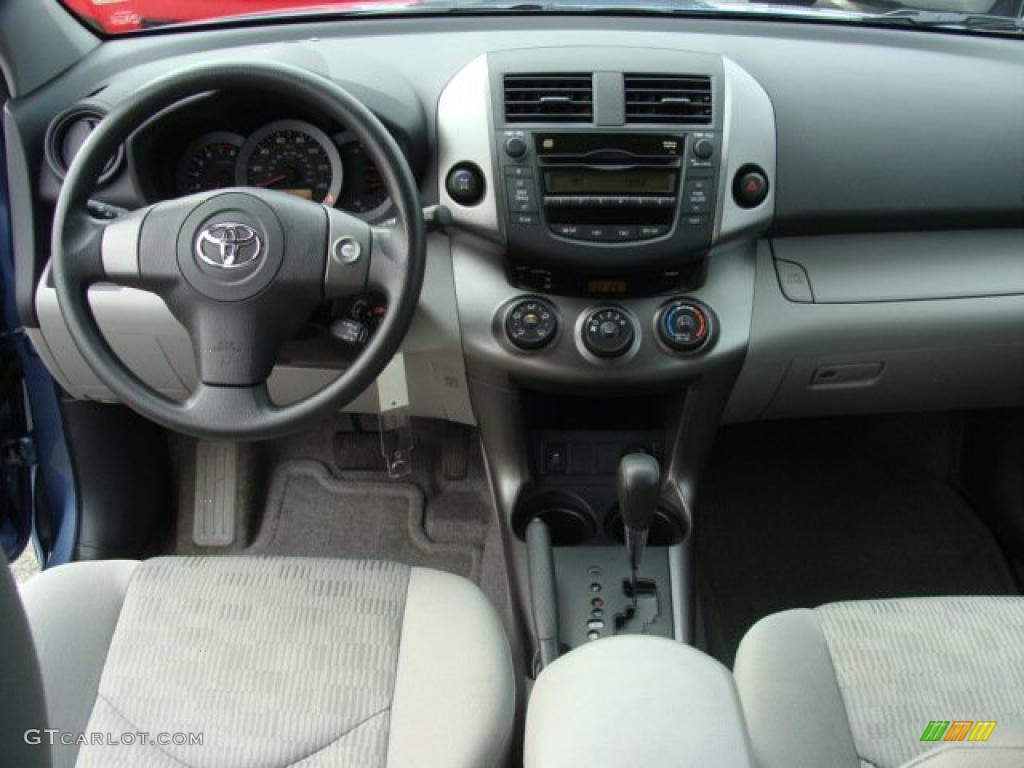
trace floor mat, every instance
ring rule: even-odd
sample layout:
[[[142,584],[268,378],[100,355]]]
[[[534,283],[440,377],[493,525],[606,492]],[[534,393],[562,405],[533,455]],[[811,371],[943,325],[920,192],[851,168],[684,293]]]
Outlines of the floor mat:
[[[1018,591],[1003,555],[991,534],[948,479],[943,469],[943,445],[955,441],[929,421],[917,420],[890,430],[892,420],[876,431],[853,419],[812,422],[785,422],[725,429],[716,444],[697,514],[694,536],[701,607],[709,651],[731,667],[737,645],[749,626],[769,613],[796,607],[811,607],[837,600],[956,594],[1013,594]]]
[[[275,467],[262,526],[257,538],[248,549],[249,553],[262,554],[388,559],[412,565],[436,568],[479,580],[482,547],[435,543],[424,531],[424,496],[418,487],[410,483],[354,481],[335,478],[321,463],[313,461],[289,461]]]

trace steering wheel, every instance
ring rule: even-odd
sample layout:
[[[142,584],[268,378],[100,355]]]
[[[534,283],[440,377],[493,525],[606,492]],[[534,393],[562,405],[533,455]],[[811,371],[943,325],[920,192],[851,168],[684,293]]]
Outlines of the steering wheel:
[[[261,62],[203,64],[156,79],[109,112],[83,144],[67,172],[55,209],[52,236],[52,275],[62,313],[73,340],[100,380],[127,406],[170,429],[211,439],[262,439],[286,433],[343,407],[367,388],[389,363],[407,332],[419,300],[425,268],[425,230],[416,181],[401,150],[378,118],[344,89],[324,77],[293,66]],[[107,161],[134,130],[160,111],[188,97],[235,87],[294,98],[353,132],[381,172],[396,212],[396,225],[381,229],[333,208],[281,192],[249,188],[233,188],[160,202],[104,223],[88,215],[87,202]],[[134,375],[114,353],[100,331],[87,299],[88,287],[101,281],[156,292],[191,336],[199,382],[189,398],[178,402],[161,395]],[[281,348],[322,301],[366,292],[377,291],[386,297],[387,311],[371,340],[348,369],[319,392],[285,407],[272,404],[266,384]]]

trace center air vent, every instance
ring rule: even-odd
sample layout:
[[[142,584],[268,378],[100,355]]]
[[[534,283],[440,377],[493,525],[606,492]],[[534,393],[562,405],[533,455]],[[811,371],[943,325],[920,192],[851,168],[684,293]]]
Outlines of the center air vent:
[[[593,79],[591,74],[546,74],[510,75],[504,77],[505,122],[591,122],[593,118]]]
[[[709,124],[712,120],[712,96],[710,76],[627,74],[625,80],[626,120],[630,123],[654,123]]]

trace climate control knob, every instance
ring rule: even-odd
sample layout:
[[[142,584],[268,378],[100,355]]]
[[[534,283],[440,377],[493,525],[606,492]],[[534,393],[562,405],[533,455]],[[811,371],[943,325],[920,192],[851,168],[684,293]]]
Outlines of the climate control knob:
[[[705,346],[710,338],[713,319],[709,309],[692,300],[679,300],[665,306],[658,317],[658,334],[664,344],[674,350],[682,352],[694,352]]]
[[[505,329],[509,340],[514,346],[524,350],[536,350],[544,347],[552,341],[557,331],[558,323],[556,312],[551,305],[541,299],[525,299],[513,305],[506,316]]]
[[[627,352],[633,344],[636,333],[632,319],[623,311],[614,307],[605,307],[594,310],[586,317],[582,329],[582,338],[585,348],[596,356],[607,358],[619,357]]]

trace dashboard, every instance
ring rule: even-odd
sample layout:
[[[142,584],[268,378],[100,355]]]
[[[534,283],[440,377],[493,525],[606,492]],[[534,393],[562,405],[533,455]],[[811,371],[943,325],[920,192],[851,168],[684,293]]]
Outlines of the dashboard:
[[[473,423],[480,417],[470,393],[475,386],[569,392],[682,391],[714,382],[725,420],[1017,403],[1024,393],[1024,363],[1017,331],[1024,321],[1024,277],[1017,259],[1024,226],[1024,51],[1017,40],[800,23],[626,18],[616,19],[537,17],[345,21],[176,33],[108,42],[54,82],[8,105],[5,115],[14,200],[19,312],[65,390],[77,397],[110,398],[71,345],[46,278],[48,216],[60,185],[59,169],[45,157],[82,139],[59,119],[70,109],[105,111],[169,67],[188,66],[212,56],[270,58],[319,72],[350,90],[381,118],[410,160],[424,205],[444,205],[453,225],[431,236],[421,307],[404,347],[415,414]],[[225,185],[268,185],[379,221],[389,217],[387,191],[349,132],[285,99],[232,93],[210,94],[154,117],[114,159],[95,200],[123,209]],[[187,338],[159,302],[130,289],[92,295],[93,306],[115,350],[161,392],[182,396],[196,376]],[[311,392],[335,375],[346,359],[321,323],[290,346],[277,374],[282,397]],[[353,409],[374,410],[372,392]]]

